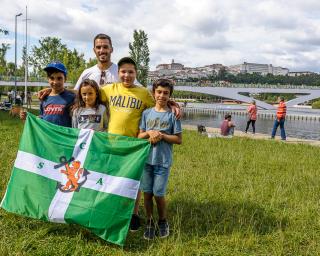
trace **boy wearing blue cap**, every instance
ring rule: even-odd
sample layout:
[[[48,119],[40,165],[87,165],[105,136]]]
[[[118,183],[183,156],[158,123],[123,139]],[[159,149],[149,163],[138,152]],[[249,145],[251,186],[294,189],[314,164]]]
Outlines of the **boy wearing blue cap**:
[[[74,102],[75,98],[75,93],[65,90],[64,85],[67,75],[67,70],[65,66],[61,62],[57,61],[53,61],[47,65],[43,70],[47,72],[48,82],[52,90],[51,90],[50,94],[43,99],[40,104],[40,118],[54,124],[67,127],[71,127],[71,120],[70,109]],[[21,119],[25,119],[26,114],[25,112],[20,114]]]

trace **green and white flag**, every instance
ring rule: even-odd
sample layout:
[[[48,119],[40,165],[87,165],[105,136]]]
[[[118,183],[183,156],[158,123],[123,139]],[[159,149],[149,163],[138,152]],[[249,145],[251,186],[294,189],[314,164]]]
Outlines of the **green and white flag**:
[[[19,148],[10,179],[5,195],[0,206],[7,211],[30,217],[58,223],[75,223],[86,227],[100,237],[108,241],[119,245],[123,245],[127,234],[144,164],[147,158],[150,146],[147,141],[139,139],[98,132],[88,129],[75,129],[58,126],[42,120],[28,113],[28,115],[20,142]]]

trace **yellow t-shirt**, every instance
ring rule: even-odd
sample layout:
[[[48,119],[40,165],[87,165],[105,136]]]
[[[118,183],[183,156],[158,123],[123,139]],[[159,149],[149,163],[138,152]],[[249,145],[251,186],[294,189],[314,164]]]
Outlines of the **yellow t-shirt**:
[[[113,83],[113,84],[104,86],[100,89],[102,102],[106,102],[109,107],[110,115],[108,127],[108,132],[111,133],[133,137],[137,137],[139,129],[139,124],[143,111],[147,108],[154,107],[154,100],[150,92],[146,88],[137,86],[133,87],[127,88],[121,83]]]

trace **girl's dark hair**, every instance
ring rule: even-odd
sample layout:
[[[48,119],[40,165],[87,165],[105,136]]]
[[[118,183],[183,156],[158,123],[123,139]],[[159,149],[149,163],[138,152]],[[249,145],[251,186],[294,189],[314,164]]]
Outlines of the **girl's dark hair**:
[[[81,94],[81,90],[83,87],[90,86],[95,90],[97,98],[96,99],[94,108],[98,109],[99,104],[101,103],[100,100],[100,93],[98,84],[93,80],[89,79],[86,79],[81,82],[81,83],[78,91],[75,105],[75,109],[82,108],[80,107],[85,107],[85,103],[82,98]]]
[[[156,80],[153,84],[152,89],[153,93],[154,93],[158,86],[165,87],[165,88],[169,88],[170,92],[170,96],[172,95],[174,86],[174,82],[172,80],[168,79],[160,79]]]

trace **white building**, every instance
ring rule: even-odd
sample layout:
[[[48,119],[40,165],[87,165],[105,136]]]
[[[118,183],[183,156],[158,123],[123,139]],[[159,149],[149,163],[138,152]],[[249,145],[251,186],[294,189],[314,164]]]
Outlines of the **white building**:
[[[316,74],[316,73],[308,71],[300,71],[298,72],[290,72],[289,71],[288,76],[294,76],[309,75]]]
[[[275,75],[284,75],[282,76],[288,75],[289,71],[289,69],[280,67],[272,67],[272,74]]]
[[[275,67],[271,64],[267,64],[249,63],[245,62],[242,64],[235,65],[228,67],[228,71],[229,71],[234,74],[241,73],[247,73],[251,74],[256,73],[263,75],[271,74],[276,75],[286,75],[289,73],[289,69],[280,67]]]

